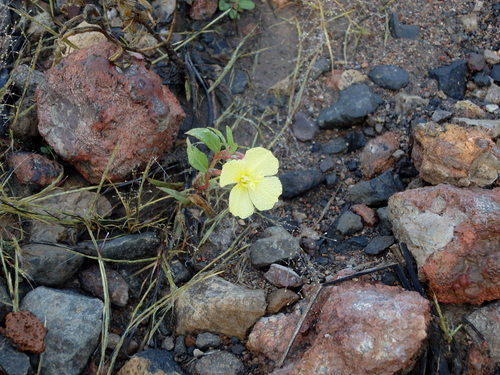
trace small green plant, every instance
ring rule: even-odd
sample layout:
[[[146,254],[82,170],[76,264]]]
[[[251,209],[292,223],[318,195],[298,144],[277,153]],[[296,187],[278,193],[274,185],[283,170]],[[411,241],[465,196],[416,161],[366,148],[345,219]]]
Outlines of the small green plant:
[[[232,19],[240,19],[240,13],[246,10],[252,10],[255,8],[255,4],[253,0],[219,0],[219,10],[224,11],[231,9],[229,12],[229,17]]]

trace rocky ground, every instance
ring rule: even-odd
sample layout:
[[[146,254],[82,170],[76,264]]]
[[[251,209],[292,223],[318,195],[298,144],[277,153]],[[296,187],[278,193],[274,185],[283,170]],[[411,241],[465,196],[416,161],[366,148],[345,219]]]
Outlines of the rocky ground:
[[[484,375],[500,373],[500,188],[497,181],[500,170],[500,73],[499,30],[500,4],[493,1],[356,1],[346,0],[260,1],[235,21],[218,9],[216,0],[95,1],[66,0],[25,2],[4,0],[0,2],[0,248],[0,373],[9,375],[44,374],[192,374],[197,375],[276,374],[455,374]],[[275,208],[241,221],[227,213],[227,194],[216,188],[196,193],[186,154],[186,130],[206,126],[222,129],[230,125],[242,150],[259,145],[269,148],[279,159],[283,194]],[[175,201],[176,191],[189,193],[189,204]]]

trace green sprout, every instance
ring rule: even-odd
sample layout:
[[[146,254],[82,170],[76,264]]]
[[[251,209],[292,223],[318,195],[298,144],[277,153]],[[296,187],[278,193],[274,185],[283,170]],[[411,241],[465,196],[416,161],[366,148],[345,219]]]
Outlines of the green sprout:
[[[240,19],[240,13],[246,10],[253,10],[255,7],[255,3],[251,0],[219,0],[219,10],[224,11],[231,9],[229,12],[229,17],[232,19]]]

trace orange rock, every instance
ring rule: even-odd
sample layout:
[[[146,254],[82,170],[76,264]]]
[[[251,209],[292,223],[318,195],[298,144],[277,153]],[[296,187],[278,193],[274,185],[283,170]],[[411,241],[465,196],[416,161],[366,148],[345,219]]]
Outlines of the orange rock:
[[[29,311],[23,310],[22,311],[12,312],[7,315],[5,321],[5,335],[19,351],[28,352],[39,354],[45,352],[45,345],[44,341],[47,331],[42,322],[33,314]]]
[[[356,204],[351,207],[351,211],[360,216],[361,216],[362,219],[366,226],[371,227],[375,226],[378,222],[378,218],[374,210],[366,205],[364,204]]]
[[[395,163],[395,159],[392,154],[399,148],[399,134],[392,132],[387,132],[371,140],[367,143],[360,155],[360,159],[361,169],[365,177],[369,179],[374,177],[392,168]]]

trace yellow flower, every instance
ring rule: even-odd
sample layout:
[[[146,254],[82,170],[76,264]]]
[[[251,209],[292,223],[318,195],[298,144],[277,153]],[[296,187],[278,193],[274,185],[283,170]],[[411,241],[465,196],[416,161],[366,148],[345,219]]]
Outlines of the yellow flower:
[[[243,159],[239,160],[231,160],[223,165],[220,177],[220,186],[223,187],[230,184],[236,184],[231,190],[229,198],[229,209],[232,214],[241,218],[246,218],[253,214],[255,206],[259,210],[269,210],[274,206],[282,192],[282,186],[278,177],[272,176],[278,172],[279,162],[277,158],[268,150],[261,147],[248,149]]]

